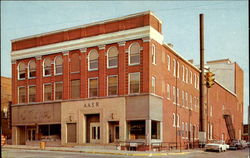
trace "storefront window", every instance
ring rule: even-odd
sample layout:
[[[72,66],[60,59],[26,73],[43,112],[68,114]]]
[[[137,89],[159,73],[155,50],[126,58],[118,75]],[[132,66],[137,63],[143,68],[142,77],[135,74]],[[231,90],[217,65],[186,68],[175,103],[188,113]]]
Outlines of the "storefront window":
[[[145,139],[145,120],[140,120],[138,121],[130,121],[128,122],[129,126],[128,124],[129,128],[129,139],[133,140],[134,139]]]
[[[160,121],[153,121],[152,119],[151,124],[151,139],[160,139]]]

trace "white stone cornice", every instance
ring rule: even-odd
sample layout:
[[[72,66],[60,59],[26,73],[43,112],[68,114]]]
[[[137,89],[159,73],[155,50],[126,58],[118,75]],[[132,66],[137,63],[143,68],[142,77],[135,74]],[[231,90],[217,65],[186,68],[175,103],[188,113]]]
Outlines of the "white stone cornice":
[[[125,46],[126,42],[127,41],[122,41],[117,43],[119,44],[117,45],[121,46]]]
[[[145,26],[143,27],[126,30],[110,33],[94,36],[73,40],[42,46],[31,48],[16,51],[12,51],[11,54],[11,59],[14,60],[29,58],[37,56],[41,56],[46,55],[62,52],[70,50],[76,50],[82,48],[83,46],[87,48],[92,47],[110,44],[113,43],[117,43],[121,41],[126,41],[138,39],[141,39],[148,36],[156,41],[160,44],[164,43],[163,42],[163,37],[161,33],[160,33],[150,26]]]
[[[69,55],[69,51],[64,51],[62,52],[63,56],[65,56]]]
[[[16,64],[16,60],[12,60],[11,63],[12,64]]]
[[[36,60],[41,60],[42,58],[42,56],[36,56],[36,58],[35,56]]]
[[[143,42],[150,42],[151,41],[150,37],[146,37],[142,38]]]
[[[107,45],[100,45],[98,46],[99,50],[104,50],[106,46]]]
[[[81,48],[79,49],[81,53],[86,53],[87,52],[87,48]]]

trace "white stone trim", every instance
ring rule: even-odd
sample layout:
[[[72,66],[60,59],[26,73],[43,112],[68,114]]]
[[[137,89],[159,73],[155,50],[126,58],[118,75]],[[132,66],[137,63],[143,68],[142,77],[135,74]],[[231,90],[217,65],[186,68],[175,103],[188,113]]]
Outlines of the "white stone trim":
[[[96,46],[109,44],[113,43],[117,43],[121,41],[125,41],[144,38],[149,36],[151,38],[155,40],[159,43],[162,44],[163,40],[163,35],[150,26],[147,26],[143,27],[127,30],[111,33],[85,38],[63,42],[32,48],[22,50],[14,51],[11,52],[11,60],[15,60],[33,57],[36,56],[40,56],[62,52],[70,50],[78,49],[82,48],[83,44],[86,48]]]
[[[107,45],[100,45],[98,46],[99,50],[104,50],[106,46]]]
[[[122,41],[117,43],[119,44],[117,45],[121,46],[125,46],[126,42],[127,41]]]
[[[81,53],[86,53],[87,52],[87,48],[81,48],[79,49]]]
[[[36,58],[35,56],[36,60],[41,60],[42,58],[42,56],[36,56]]]
[[[64,51],[62,52],[63,56],[65,56],[69,55],[69,51]]]

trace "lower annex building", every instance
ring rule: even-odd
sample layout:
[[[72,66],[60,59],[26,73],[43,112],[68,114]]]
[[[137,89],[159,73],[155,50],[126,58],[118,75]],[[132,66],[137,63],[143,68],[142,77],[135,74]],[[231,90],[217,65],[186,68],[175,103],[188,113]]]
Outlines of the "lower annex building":
[[[55,145],[96,143],[105,144],[123,141],[144,143],[147,148],[153,143],[162,142],[198,142],[199,120],[199,77],[200,71],[191,63],[180,56],[170,45],[163,42],[162,23],[151,11],[144,12],[113,19],[56,31],[12,40],[12,100],[12,134],[13,144],[36,144],[41,140],[46,140],[48,145]],[[223,106],[236,116],[243,118],[242,106],[238,107],[240,112],[232,110],[238,101],[236,95],[217,83],[213,88],[217,93],[217,97],[226,99],[217,99],[213,104],[211,119],[209,123],[209,139],[229,139],[226,123],[223,117]],[[236,131],[241,130],[242,119],[235,119],[233,123]],[[179,132],[183,133],[182,137],[176,136]],[[212,119],[216,116],[220,121]]]

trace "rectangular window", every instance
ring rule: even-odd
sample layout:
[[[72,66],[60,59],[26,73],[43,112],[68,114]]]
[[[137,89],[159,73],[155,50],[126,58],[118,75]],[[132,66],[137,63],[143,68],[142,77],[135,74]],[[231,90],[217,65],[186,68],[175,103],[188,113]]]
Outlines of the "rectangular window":
[[[19,87],[18,90],[18,94],[19,98],[18,103],[25,103],[26,101],[26,88],[24,87]]]
[[[156,121],[152,120],[151,123],[151,139],[160,139],[160,130],[161,132],[160,127],[160,121]]]
[[[73,99],[80,98],[80,80],[71,80],[71,98]]]
[[[188,108],[188,93],[186,91],[186,108]]]
[[[89,78],[89,97],[97,97],[98,95],[98,78]]]
[[[179,105],[180,100],[179,102],[179,97],[180,93],[179,95],[180,91],[179,93],[179,88],[177,88],[177,105]]]
[[[175,86],[173,86],[173,104],[176,104],[176,93]]]
[[[198,90],[199,88],[199,76],[197,74],[197,86],[196,86]]]
[[[62,98],[62,96],[63,92],[62,94],[63,90],[63,82],[55,82],[55,100],[61,100]]]
[[[129,121],[128,124],[128,130],[129,138],[130,140],[141,139],[145,139],[145,137],[146,125],[145,120],[137,120],[135,121]]]
[[[185,81],[185,69],[183,65],[182,66],[182,79],[184,83]]]
[[[180,125],[180,118],[178,113],[177,115],[177,126],[179,129]]]
[[[176,117],[175,119],[176,116],[174,112],[173,115],[173,127],[176,127]]]
[[[177,60],[173,59],[173,76],[176,76],[176,61]]]
[[[108,95],[117,95],[118,93],[118,76],[116,75],[112,75],[114,76],[108,76]]]
[[[184,108],[185,106],[185,93],[182,89],[182,104]]]
[[[171,63],[170,62],[171,60],[169,55],[167,55],[167,59],[168,65],[167,67],[168,69],[169,72],[170,70]]]
[[[44,84],[44,101],[48,101],[52,100],[52,84],[50,83],[48,84]]]
[[[155,93],[155,86],[156,78],[154,77],[152,77],[152,93],[156,94]]]
[[[134,73],[130,73],[129,76],[129,92],[130,94],[135,93],[139,93],[140,91],[140,73],[138,72]]]
[[[170,86],[171,85],[167,84],[167,99],[170,100]]]
[[[179,78],[179,62],[177,60],[177,78]]]
[[[212,106],[210,106],[210,107],[210,115],[212,118],[213,110]]]
[[[192,71],[190,71],[190,84],[192,84]]]
[[[188,123],[186,121],[186,138],[188,138]]]
[[[192,95],[190,95],[190,108],[192,111]]]
[[[152,46],[152,64],[156,65],[156,49],[154,43]]]
[[[36,100],[36,86],[29,86],[29,102],[35,102]]]
[[[186,83],[188,83],[188,68],[186,68]]]

